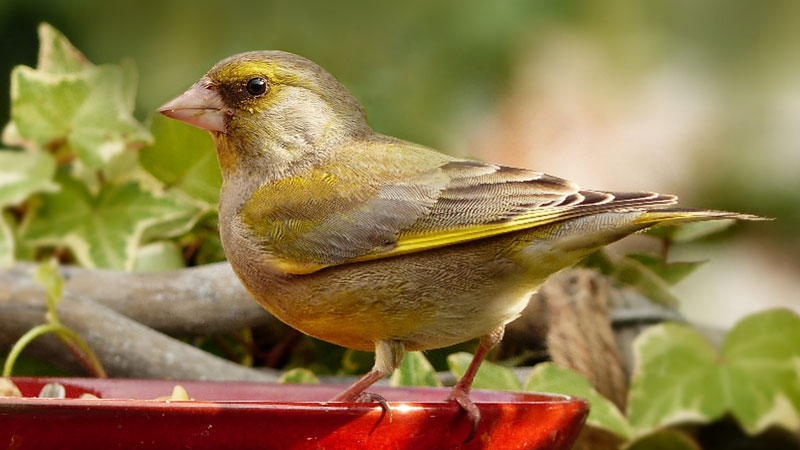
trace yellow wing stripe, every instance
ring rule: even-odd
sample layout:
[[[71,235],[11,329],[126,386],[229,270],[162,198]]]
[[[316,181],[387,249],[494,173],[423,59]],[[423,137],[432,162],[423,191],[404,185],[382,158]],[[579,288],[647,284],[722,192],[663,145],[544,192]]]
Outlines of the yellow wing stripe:
[[[537,214],[519,218],[507,222],[450,230],[443,230],[435,234],[428,234],[415,237],[401,237],[391,250],[366,254],[348,261],[353,262],[366,261],[421,251],[475,240],[549,224],[566,219],[587,214],[585,209],[569,208],[559,211],[550,211],[546,214]]]
[[[552,207],[546,210],[531,212],[515,218],[509,221],[448,230],[442,230],[435,233],[422,233],[401,235],[393,249],[369,253],[359,257],[348,260],[348,262],[355,262],[372,260],[436,248],[537,227],[573,218],[610,211],[623,211],[627,208],[637,209],[647,205],[670,204],[676,202],[676,197],[668,195],[662,195],[653,193],[653,197],[594,204],[593,205]]]
[[[589,208],[576,208],[566,207],[557,211],[550,210],[545,214],[533,214],[513,220],[508,222],[442,231],[434,234],[421,234],[416,237],[401,238],[391,250],[374,252],[348,260],[347,263],[367,261],[406,254],[475,240],[483,238],[531,228],[586,214]],[[273,259],[269,262],[277,269],[288,274],[302,275],[312,273],[335,264],[305,263],[287,259]]]

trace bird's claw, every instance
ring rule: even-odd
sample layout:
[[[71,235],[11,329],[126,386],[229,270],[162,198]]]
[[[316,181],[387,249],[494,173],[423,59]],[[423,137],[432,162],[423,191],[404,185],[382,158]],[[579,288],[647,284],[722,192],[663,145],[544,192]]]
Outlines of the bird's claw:
[[[378,403],[381,407],[384,413],[388,415],[388,420],[390,424],[392,421],[392,411],[388,403],[385,398],[380,395],[368,392],[362,392],[352,401],[362,403]]]
[[[476,434],[479,423],[481,419],[481,414],[479,409],[470,398],[468,391],[455,388],[448,397],[448,401],[454,401],[458,403],[468,416],[472,422],[472,428],[470,433],[465,442],[466,443],[472,440]]]

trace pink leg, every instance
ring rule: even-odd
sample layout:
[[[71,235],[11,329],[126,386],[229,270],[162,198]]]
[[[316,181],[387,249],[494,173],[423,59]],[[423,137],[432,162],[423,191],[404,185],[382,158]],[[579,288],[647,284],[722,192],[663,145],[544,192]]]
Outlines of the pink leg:
[[[350,402],[357,401],[363,392],[373,384],[385,376],[385,375],[375,368],[370,371],[345,390],[335,396],[331,401]]]
[[[401,342],[393,341],[381,341],[376,344],[376,349],[375,364],[372,370],[363,376],[348,388],[331,399],[331,401],[350,402],[377,402],[388,415],[390,423],[392,419],[391,410],[386,400],[381,396],[376,394],[365,392],[369,387],[382,378],[389,375],[395,370],[402,360],[404,355],[404,346]]]
[[[471,362],[466,372],[454,387],[448,397],[448,400],[457,402],[465,411],[473,423],[473,428],[467,440],[467,442],[473,438],[480,421],[480,411],[470,398],[469,395],[474,378],[481,364],[491,348],[501,341],[504,333],[504,326],[501,326],[486,335],[481,337],[479,345]]]

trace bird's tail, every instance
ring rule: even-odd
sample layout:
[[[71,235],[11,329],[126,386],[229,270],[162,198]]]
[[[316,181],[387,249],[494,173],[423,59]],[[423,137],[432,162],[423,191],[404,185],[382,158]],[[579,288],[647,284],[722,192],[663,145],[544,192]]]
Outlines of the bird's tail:
[[[767,218],[755,215],[722,211],[673,208],[668,208],[664,209],[654,209],[646,212],[637,218],[634,223],[648,226],[659,225],[674,225],[686,223],[714,220],[746,220],[750,221],[771,220],[771,218]]]

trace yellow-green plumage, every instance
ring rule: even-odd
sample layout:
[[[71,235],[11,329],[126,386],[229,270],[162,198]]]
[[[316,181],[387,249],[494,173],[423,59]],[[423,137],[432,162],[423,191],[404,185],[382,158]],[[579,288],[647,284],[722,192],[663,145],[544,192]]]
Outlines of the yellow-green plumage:
[[[453,158],[424,147],[377,134],[368,126],[362,108],[332,76],[308,60],[284,52],[255,52],[234,56],[219,63],[185,95],[192,99],[165,106],[164,112],[213,131],[224,179],[220,202],[220,230],[227,257],[247,288],[271,313],[297,329],[327,341],[362,350],[377,350],[376,370],[381,376],[392,370],[403,350],[431,349],[491,334],[518,316],[537,287],[552,273],[571,265],[599,247],[658,223],[753,217],[721,212],[660,209],[677,202],[674,196],[645,192],[622,193],[582,190],[569,181],[533,171]],[[267,89],[254,95],[249,85],[254,79],[264,81]],[[199,98],[215,107],[186,106]],[[179,111],[194,109],[194,115]]]

